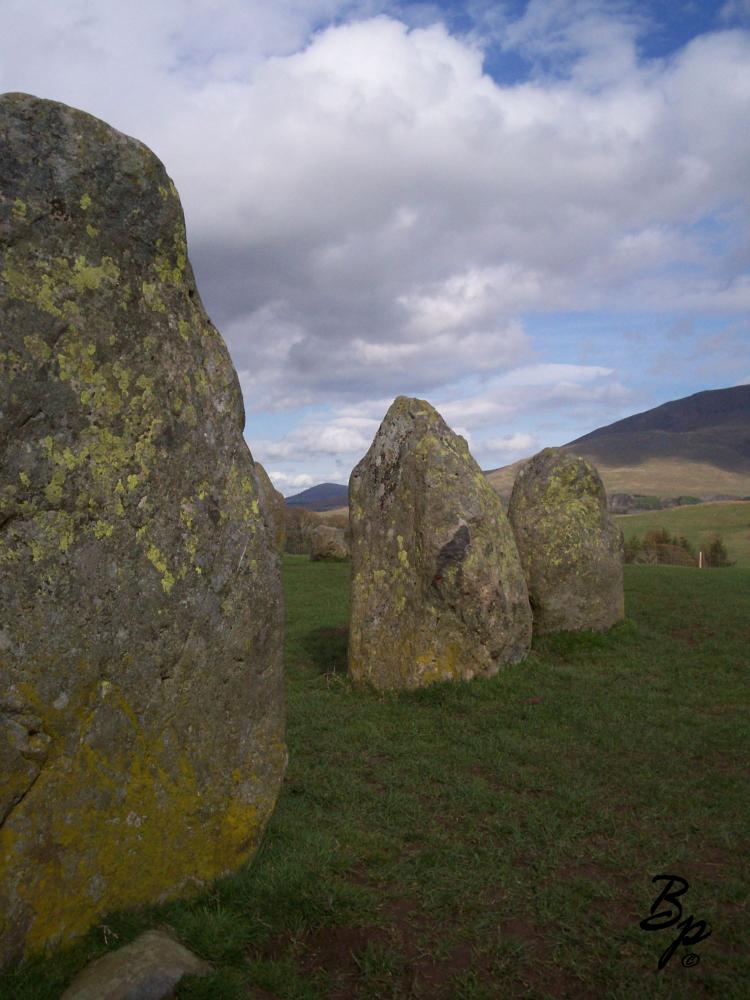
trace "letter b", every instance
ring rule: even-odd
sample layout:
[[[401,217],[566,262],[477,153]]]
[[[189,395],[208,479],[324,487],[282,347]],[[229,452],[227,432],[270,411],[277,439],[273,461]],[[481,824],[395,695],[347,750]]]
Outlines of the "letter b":
[[[689,888],[688,882],[679,876],[667,874],[654,876],[652,882],[664,881],[668,883],[654,902],[650,909],[650,916],[640,922],[641,929],[650,931],[664,929],[672,926],[678,922],[682,914],[682,907],[677,897],[683,895]],[[657,912],[658,908],[664,902],[669,903],[669,908]]]

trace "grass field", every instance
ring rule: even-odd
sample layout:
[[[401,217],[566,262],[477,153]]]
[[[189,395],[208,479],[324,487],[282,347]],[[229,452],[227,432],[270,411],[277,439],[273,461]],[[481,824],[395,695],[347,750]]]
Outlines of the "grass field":
[[[738,566],[750,568],[750,502],[722,502],[702,504],[619,516],[615,519],[627,539],[634,535],[642,537],[650,530],[665,528],[672,534],[684,535],[698,550],[706,547],[712,536],[718,533],[724,542],[729,556]]]
[[[345,675],[348,564],[322,564],[286,556],[289,769],[260,853],[248,867],[191,901],[110,917],[72,949],[29,963],[7,976],[0,988],[2,1000],[52,1000],[87,959],[163,921],[171,924],[186,944],[215,965],[209,978],[182,981],[180,1000],[359,998],[444,998],[474,1000],[565,998],[629,1000],[706,997],[736,1000],[750,996],[748,896],[750,844],[748,673],[750,641],[750,571],[735,568],[702,572],[667,566],[626,566],[627,620],[607,635],[557,635],[538,641],[527,660],[492,679],[388,697],[352,689]],[[656,962],[678,932],[640,930],[658,891],[651,879],[666,872],[688,880],[683,915],[710,922],[712,936],[693,947],[680,947],[661,973]],[[688,952],[701,958],[692,968],[681,963]]]
[[[661,497],[688,495],[706,496],[727,495],[740,497],[750,495],[750,474],[746,471],[731,472],[709,462],[696,461],[685,456],[670,458],[663,456],[643,460],[634,465],[609,463],[582,449],[580,453],[596,466],[608,493],[621,492]],[[521,460],[508,466],[486,473],[491,484],[501,494],[509,496],[518,472],[525,461]]]

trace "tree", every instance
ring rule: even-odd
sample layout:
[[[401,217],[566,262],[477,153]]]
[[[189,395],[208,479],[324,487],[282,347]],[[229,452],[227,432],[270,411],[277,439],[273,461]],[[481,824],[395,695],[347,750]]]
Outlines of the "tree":
[[[707,566],[714,568],[732,566],[733,562],[729,560],[726,548],[720,536],[717,534],[712,537],[707,548],[704,553],[704,559]]]

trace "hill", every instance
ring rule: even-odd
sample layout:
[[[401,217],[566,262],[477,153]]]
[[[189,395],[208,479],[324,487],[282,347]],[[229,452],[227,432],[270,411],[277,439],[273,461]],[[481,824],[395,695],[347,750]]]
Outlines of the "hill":
[[[323,483],[309,488],[291,497],[286,498],[286,504],[291,507],[300,507],[309,511],[327,511],[348,506],[348,486],[339,484]]]
[[[597,466],[609,493],[624,492],[663,496],[690,494],[702,497],[730,496],[741,497],[750,495],[750,384],[723,389],[705,391],[667,403],[600,428],[568,443],[564,447],[587,458]],[[499,493],[508,495],[523,460],[487,473],[489,480]]]

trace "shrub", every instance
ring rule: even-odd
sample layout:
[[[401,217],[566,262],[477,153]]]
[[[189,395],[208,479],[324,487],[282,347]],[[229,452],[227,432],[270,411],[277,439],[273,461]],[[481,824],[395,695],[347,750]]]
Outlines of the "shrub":
[[[707,548],[704,553],[704,560],[706,565],[713,568],[717,568],[730,566],[735,564],[728,559],[728,553],[720,536],[717,534],[712,537]]]
[[[695,566],[697,561],[693,555],[682,546],[674,544],[661,544],[656,546],[656,560],[659,564]]]
[[[672,536],[666,528],[648,530],[642,541],[638,536],[633,536],[624,543],[624,561],[628,562],[693,566],[697,563],[695,551],[690,542],[683,536]]]
[[[638,557],[643,549],[643,543],[637,535],[633,535],[624,541],[624,563],[633,563],[639,561]]]
[[[634,495],[634,505],[636,510],[657,510],[661,509],[661,498],[656,496],[638,495]]]

